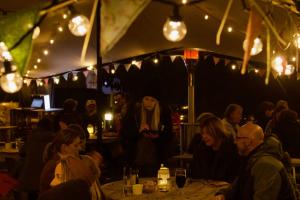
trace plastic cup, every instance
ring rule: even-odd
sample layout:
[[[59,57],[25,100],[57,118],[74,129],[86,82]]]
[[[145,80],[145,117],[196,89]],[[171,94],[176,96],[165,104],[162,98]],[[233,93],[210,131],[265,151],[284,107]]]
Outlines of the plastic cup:
[[[133,185],[132,186],[132,191],[134,195],[141,195],[143,190],[143,184],[135,184]]]

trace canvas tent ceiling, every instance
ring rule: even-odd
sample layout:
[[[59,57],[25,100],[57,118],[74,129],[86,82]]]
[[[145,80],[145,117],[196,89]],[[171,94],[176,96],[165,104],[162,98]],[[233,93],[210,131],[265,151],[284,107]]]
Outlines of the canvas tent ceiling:
[[[225,26],[233,26],[233,32],[229,33],[225,30],[222,34],[221,43],[218,47],[215,42],[216,34],[226,6],[228,1],[222,0],[206,0],[192,5],[183,6],[180,11],[181,15],[186,23],[188,32],[184,40],[177,43],[173,43],[166,40],[162,33],[162,28],[166,18],[172,14],[172,6],[156,1],[152,1],[135,20],[126,33],[109,52],[103,55],[103,63],[110,62],[143,54],[176,47],[196,48],[241,58],[243,54],[242,43],[245,37],[245,32],[249,13],[243,9],[243,4],[241,0],[234,0],[233,6],[230,12]],[[61,11],[49,13],[41,25],[41,35],[34,42],[34,46],[32,56],[27,69],[32,71],[30,77],[42,77],[77,69],[84,66],[80,66],[80,56],[83,42],[83,38],[75,37],[67,29],[61,34],[57,34],[56,29],[57,25],[62,22]],[[282,1],[278,0],[273,3],[285,6],[285,8],[276,6],[272,7],[272,18],[280,33],[285,34],[290,34],[288,30],[289,27],[286,22],[289,18],[290,10],[297,11],[294,7],[287,6],[293,2],[289,0]],[[3,10],[17,10],[23,8],[28,8],[41,2],[45,2],[45,0],[30,0],[26,1],[18,0],[11,0],[9,1],[0,1],[0,8]],[[96,64],[96,35],[94,29],[89,45],[86,65],[92,64]],[[80,0],[74,5],[77,10],[89,16],[92,8],[93,0]],[[265,53],[263,52],[251,59],[261,61],[265,61]],[[40,56],[43,60],[37,70],[32,70],[34,64]],[[52,36],[56,36],[56,40],[54,46],[49,46],[49,41]],[[48,47],[50,54],[46,57],[42,55],[42,51]],[[210,16],[209,20],[204,20],[205,13]]]

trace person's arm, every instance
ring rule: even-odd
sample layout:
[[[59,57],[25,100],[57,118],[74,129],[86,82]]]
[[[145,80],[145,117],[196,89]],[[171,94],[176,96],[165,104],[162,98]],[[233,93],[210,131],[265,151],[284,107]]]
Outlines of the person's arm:
[[[268,157],[270,158],[270,159],[259,161],[254,165],[251,171],[251,173],[253,177],[253,188],[254,192],[253,196],[253,200],[276,200],[280,191],[281,185],[281,178],[279,170],[280,162],[273,158]]]

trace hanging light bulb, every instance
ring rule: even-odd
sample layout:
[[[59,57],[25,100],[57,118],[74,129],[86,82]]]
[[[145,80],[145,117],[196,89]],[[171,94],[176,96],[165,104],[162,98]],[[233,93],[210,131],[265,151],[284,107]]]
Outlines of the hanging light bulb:
[[[253,46],[252,46],[250,54],[253,56],[259,54],[261,51],[262,53],[263,48],[263,44],[261,39],[260,37],[256,37],[253,42]],[[248,44],[247,40],[244,40],[243,45],[243,49],[245,50],[247,48]]]
[[[18,71],[12,71],[12,66],[10,61],[5,60],[4,63],[5,72],[2,75],[0,79],[0,85],[3,90],[4,91],[8,93],[14,93],[18,91],[22,88],[23,83],[23,79],[21,75]]]
[[[90,25],[90,23],[87,17],[83,15],[75,15],[69,22],[68,27],[71,33],[76,36],[84,36],[87,32]]]
[[[5,43],[4,42],[0,42],[0,61],[9,60],[7,61],[12,61],[12,57],[9,51],[8,50],[8,49]]]
[[[295,67],[293,65],[289,64],[286,66],[285,73],[285,75],[290,75],[294,73]]]
[[[299,50],[300,46],[300,34],[298,33],[297,33],[293,36],[293,40],[294,46],[298,48]]]
[[[273,59],[272,63],[272,67],[280,76],[284,71],[285,66],[286,68],[287,63],[285,58],[281,56],[277,56]]]
[[[173,12],[173,16],[169,17],[165,23],[163,27],[163,33],[167,40],[174,42],[177,42],[183,39],[185,36],[187,32],[187,29],[185,24],[183,20],[182,22],[182,18],[179,14],[179,10],[178,6],[175,6]]]

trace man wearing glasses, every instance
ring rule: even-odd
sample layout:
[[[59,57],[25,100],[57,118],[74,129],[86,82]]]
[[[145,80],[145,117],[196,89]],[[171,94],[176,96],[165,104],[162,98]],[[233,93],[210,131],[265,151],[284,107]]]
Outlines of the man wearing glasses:
[[[268,142],[264,141],[264,134],[262,129],[257,124],[249,123],[239,128],[235,142],[237,146],[238,151],[241,156],[246,157],[241,167],[239,175],[233,183],[230,188],[225,189],[218,192],[215,197],[215,200],[283,200],[287,199],[292,200],[297,199],[296,196],[295,191],[287,172],[283,164],[278,158],[282,157],[279,146],[272,145]]]

